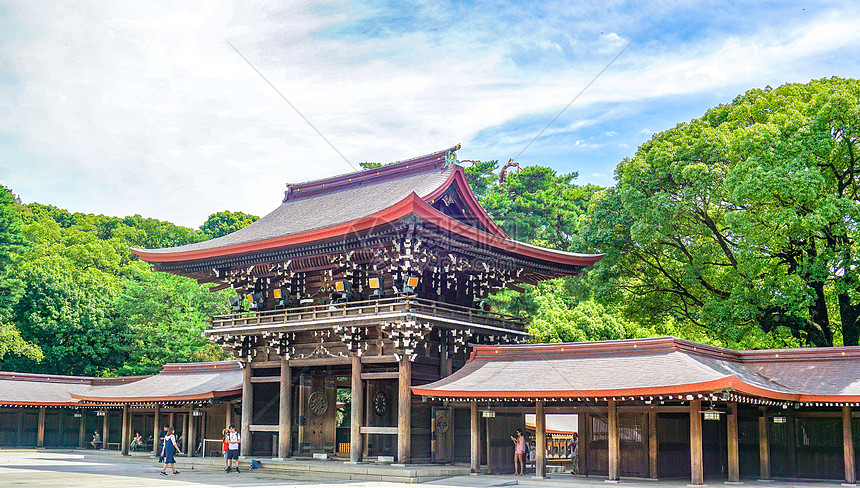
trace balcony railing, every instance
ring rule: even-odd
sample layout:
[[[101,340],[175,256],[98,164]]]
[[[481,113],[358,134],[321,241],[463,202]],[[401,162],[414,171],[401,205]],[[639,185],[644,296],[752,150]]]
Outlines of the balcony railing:
[[[327,319],[338,319],[353,320],[394,313],[403,314],[411,313],[427,315],[441,319],[448,319],[472,324],[488,326],[517,331],[525,331],[526,325],[525,319],[516,316],[466,307],[413,297],[397,297],[371,300],[290,308],[257,312],[245,312],[212,316],[210,320],[212,330],[245,326],[272,325],[287,325]]]

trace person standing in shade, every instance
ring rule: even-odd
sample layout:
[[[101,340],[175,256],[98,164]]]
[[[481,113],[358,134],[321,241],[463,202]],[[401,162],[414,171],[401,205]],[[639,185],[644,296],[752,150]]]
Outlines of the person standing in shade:
[[[182,454],[182,453],[177,444],[176,438],[174,433],[175,429],[171,427],[167,430],[167,434],[164,438],[163,446],[161,451],[161,455],[164,465],[161,471],[161,474],[167,476],[166,470],[169,465],[172,470],[173,474],[179,474],[180,472],[175,470],[175,461],[174,457],[175,453]]]
[[[526,451],[526,442],[521,429],[516,429],[516,435],[511,437],[515,447],[514,459],[515,467],[515,476],[524,476],[524,462],[523,457]]]
[[[240,474],[239,463],[239,449],[241,441],[241,435],[236,431],[235,426],[231,424],[229,427],[229,431],[227,434],[228,449],[226,454],[227,458],[227,467],[225,471],[228,473],[232,471],[232,461],[235,460],[236,468],[236,472]]]

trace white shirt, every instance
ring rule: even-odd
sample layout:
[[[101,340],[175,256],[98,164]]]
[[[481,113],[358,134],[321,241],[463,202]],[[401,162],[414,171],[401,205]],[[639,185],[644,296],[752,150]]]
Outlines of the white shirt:
[[[236,432],[231,432],[227,434],[228,448],[230,450],[234,450],[239,449],[239,442],[241,439],[240,433]]]
[[[175,435],[171,434],[164,437],[164,447],[165,449],[169,442],[175,446],[176,446],[176,439]]]

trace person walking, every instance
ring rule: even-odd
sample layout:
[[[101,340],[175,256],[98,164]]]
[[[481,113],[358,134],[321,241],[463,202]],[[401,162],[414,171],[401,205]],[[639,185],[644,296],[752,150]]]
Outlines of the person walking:
[[[236,472],[240,474],[239,463],[239,448],[241,441],[241,435],[236,431],[235,426],[231,424],[229,427],[229,431],[227,435],[228,448],[226,456],[227,458],[227,467],[225,471],[228,473],[232,471],[232,461],[235,460],[236,468]]]
[[[156,445],[162,445],[163,447],[164,442],[164,438],[167,436],[169,428],[171,428],[167,425],[164,425],[162,430],[159,435],[158,444]],[[158,458],[158,462],[161,463],[163,462],[163,455],[160,454]]]
[[[517,429],[515,436],[511,436],[511,440],[513,441],[515,449],[514,455],[515,471],[515,476],[524,476],[524,462],[523,457],[526,451],[526,442],[521,429]]]
[[[180,472],[175,470],[175,461],[174,457],[175,453],[182,454],[182,453],[178,446],[174,432],[175,432],[175,428],[171,427],[167,430],[167,435],[165,436],[163,446],[161,452],[161,456],[163,460],[163,467],[160,474],[167,476],[166,470],[169,465],[172,470],[173,474],[179,474]]]

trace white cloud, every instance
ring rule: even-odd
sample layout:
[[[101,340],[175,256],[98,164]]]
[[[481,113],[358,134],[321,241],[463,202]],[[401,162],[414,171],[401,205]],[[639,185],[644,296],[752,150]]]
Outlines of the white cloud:
[[[16,28],[0,41],[0,84],[6,74],[16,82],[0,91],[0,135],[13,140],[18,160],[0,153],[0,175],[26,200],[37,200],[77,210],[121,215],[138,213],[198,226],[209,213],[227,208],[263,214],[276,207],[284,184],[349,171],[350,167],[223,42],[228,38],[354,165],[363,160],[389,161],[426,153],[461,142],[467,144],[480,131],[537,115],[549,121],[629,40],[622,28],[634,21],[622,17],[619,28],[601,32],[600,22],[612,24],[598,8],[584,8],[580,24],[556,26],[556,19],[527,17],[510,32],[495,32],[492,15],[466,19],[457,26],[387,33],[377,37],[332,32],[346,21],[359,22],[380,13],[371,7],[340,2],[325,5],[306,1],[270,4],[120,2],[77,2],[67,3],[22,2],[8,7]],[[619,111],[583,117],[581,107],[723,90],[733,94],[736,89],[840,73],[818,72],[811,62],[826,53],[855,50],[860,38],[855,19],[843,13],[822,15],[795,24],[763,28],[749,36],[717,34],[682,46],[652,44],[642,36],[532,147],[571,133],[573,138],[559,143],[557,149],[598,148],[578,134]],[[531,129],[501,133],[481,157],[503,159],[512,156],[535,136]],[[548,57],[535,70],[516,64],[514,53],[528,43]],[[451,15],[442,4],[427,3],[433,17]]]

